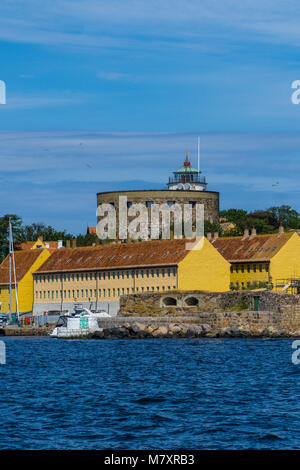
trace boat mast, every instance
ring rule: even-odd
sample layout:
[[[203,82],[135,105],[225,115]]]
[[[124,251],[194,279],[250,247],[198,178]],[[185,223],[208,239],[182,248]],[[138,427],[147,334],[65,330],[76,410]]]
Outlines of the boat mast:
[[[11,322],[12,318],[12,274],[11,267],[12,269],[11,256],[11,218],[9,218],[9,319]]]
[[[18,323],[19,325],[19,308],[18,295],[18,291],[16,273],[16,268],[14,252],[13,237],[11,221],[10,217],[9,220],[9,242],[10,264],[10,317],[12,314],[12,307],[11,300],[12,294],[12,268],[13,266],[14,280],[15,290],[16,306],[16,310]]]

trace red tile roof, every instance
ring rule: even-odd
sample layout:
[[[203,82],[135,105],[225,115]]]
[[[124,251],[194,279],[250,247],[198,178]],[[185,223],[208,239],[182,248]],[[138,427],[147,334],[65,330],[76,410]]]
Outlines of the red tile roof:
[[[43,251],[43,249],[36,249],[34,250],[23,250],[15,253],[15,257],[16,271],[17,283],[21,280],[31,267],[38,258]],[[7,256],[0,266],[0,284],[9,284],[9,256]],[[14,282],[14,276],[12,270],[12,279]]]
[[[176,265],[189,253],[185,248],[186,239],[179,240],[147,241],[143,242],[115,244],[113,243],[102,246],[73,248],[65,248],[55,251],[36,272],[38,273],[47,272],[62,272],[92,270],[104,268],[124,268],[138,266],[149,266]]]
[[[45,241],[38,240],[34,241],[30,241],[24,242],[17,244],[15,244],[15,249],[18,250],[27,250],[32,249],[36,242],[38,241],[45,246],[50,249],[57,249],[58,247],[59,242],[57,241]],[[35,248],[38,249],[40,248]]]
[[[293,235],[293,233],[284,233],[278,236],[278,234],[258,235],[253,238],[233,237],[220,237],[212,241],[212,244],[225,259],[230,262],[247,261],[267,261],[271,259],[285,244]]]

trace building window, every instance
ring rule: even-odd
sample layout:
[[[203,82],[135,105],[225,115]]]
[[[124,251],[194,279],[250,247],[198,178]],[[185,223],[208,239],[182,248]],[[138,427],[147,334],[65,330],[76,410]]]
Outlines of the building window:
[[[233,273],[233,266],[231,266],[230,269],[231,273]]]
[[[247,271],[249,274],[250,270],[250,265],[248,263],[247,267]]]
[[[265,271],[268,272],[269,270],[269,266],[267,263],[265,266]]]
[[[153,205],[153,201],[146,201],[146,206],[147,208],[151,208]]]
[[[244,265],[241,265],[241,271],[243,274],[244,270]]]
[[[253,272],[256,272],[256,265],[254,263],[253,268]]]
[[[259,267],[259,271],[262,272],[262,265],[260,263]]]
[[[127,208],[128,208],[132,207],[132,203],[133,202],[129,201],[127,203]]]
[[[239,267],[240,266],[236,265],[236,273],[240,272],[239,271]]]

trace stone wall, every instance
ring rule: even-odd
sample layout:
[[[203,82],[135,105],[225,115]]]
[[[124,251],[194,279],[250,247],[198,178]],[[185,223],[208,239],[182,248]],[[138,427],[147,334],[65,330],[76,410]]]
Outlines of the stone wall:
[[[147,325],[167,325],[176,323],[180,323],[202,325],[204,324],[209,325],[212,330],[216,330],[224,328],[237,327],[252,331],[258,331],[269,327],[273,327],[278,330],[285,329],[289,331],[295,331],[300,330],[300,312],[288,313],[279,313],[260,311],[236,311],[232,312],[202,313],[191,315],[179,316],[134,317],[119,316],[112,318],[105,318],[97,320],[100,328],[120,327],[127,323],[132,324],[138,322]]]
[[[134,317],[116,317],[113,319],[99,319],[99,326],[104,330],[96,337],[103,338],[126,338],[177,337],[196,337],[200,336],[215,337],[275,337],[300,338],[300,312],[281,313],[254,311],[243,311],[208,313],[201,313],[192,316]]]
[[[210,293],[198,291],[173,291],[161,293],[155,293],[133,294],[120,297],[120,315],[129,317],[134,316],[182,316],[203,313],[229,312],[247,310],[254,310],[254,297],[259,295],[259,302],[258,307],[259,311],[267,311],[275,313],[292,313],[300,311],[300,296],[269,291],[237,291],[222,293]]]

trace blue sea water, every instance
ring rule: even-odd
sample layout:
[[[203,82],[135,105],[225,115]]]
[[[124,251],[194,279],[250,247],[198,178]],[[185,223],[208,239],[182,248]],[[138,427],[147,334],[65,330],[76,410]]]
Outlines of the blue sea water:
[[[58,340],[51,338],[7,338],[2,339],[6,342],[7,365],[0,365],[0,449],[161,449],[165,450],[186,449],[300,449],[300,367],[291,362],[291,340],[283,339],[159,339],[137,340]]]

